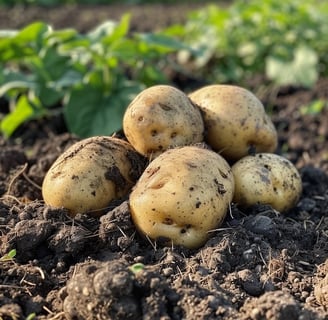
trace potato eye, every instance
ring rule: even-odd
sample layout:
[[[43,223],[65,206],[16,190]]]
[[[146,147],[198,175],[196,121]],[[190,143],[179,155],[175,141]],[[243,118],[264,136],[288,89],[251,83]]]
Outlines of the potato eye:
[[[186,224],[188,225],[184,225],[186,226],[180,230],[180,233],[183,234],[187,232],[188,230],[189,229],[193,226],[190,224]]]
[[[173,224],[173,220],[170,218],[166,217],[163,221],[164,224],[168,225],[172,225]]]
[[[158,103],[158,104],[162,110],[163,109],[164,111],[168,111],[172,110],[172,106],[171,108],[169,105],[162,103]]]
[[[167,181],[160,181],[158,182],[153,184],[150,188],[153,189],[159,189],[163,188],[166,182]]]
[[[265,168],[269,171],[271,171],[271,166],[267,164],[264,164],[264,168]]]

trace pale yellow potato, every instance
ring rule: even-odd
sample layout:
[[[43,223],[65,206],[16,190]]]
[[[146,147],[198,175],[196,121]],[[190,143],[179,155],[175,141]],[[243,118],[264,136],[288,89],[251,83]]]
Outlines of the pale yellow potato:
[[[43,199],[47,205],[55,207],[66,208],[73,217],[78,213],[99,213],[109,205],[112,200],[118,199],[128,194],[134,184],[141,174],[145,166],[143,159],[126,141],[117,138],[105,136],[100,136],[85,139],[76,143],[59,156],[48,171],[43,181],[42,188]]]
[[[140,153],[150,158],[154,158],[169,148],[193,144],[203,141],[204,131],[204,124],[200,109],[192,103],[185,93],[174,87],[167,85],[155,85],[144,90],[131,102],[126,111],[123,118],[123,130],[128,140],[135,149]]]
[[[151,239],[167,239],[166,245],[180,245],[190,248],[197,248],[204,244],[209,236],[209,231],[220,226],[225,217],[233,196],[234,188],[234,181],[231,168],[223,157],[211,150],[195,146],[186,146],[179,148],[171,149],[163,153],[151,162],[145,170],[130,194],[129,201],[132,218],[139,231]]]
[[[262,103],[253,93],[246,89],[238,86],[214,84],[200,88],[189,95],[190,99],[202,109],[204,119],[206,134],[205,141],[215,150],[219,152],[228,160],[235,161],[251,153],[258,152],[274,152],[277,146],[277,132],[275,126],[266,112]]]
[[[261,153],[251,156],[247,156],[239,160],[232,166],[232,170],[235,181],[235,191],[233,201],[241,206],[248,207],[255,204],[266,204],[270,205],[276,210],[280,212],[288,211],[296,205],[302,193],[302,182],[301,177],[296,167],[287,159],[279,155],[270,153]]]

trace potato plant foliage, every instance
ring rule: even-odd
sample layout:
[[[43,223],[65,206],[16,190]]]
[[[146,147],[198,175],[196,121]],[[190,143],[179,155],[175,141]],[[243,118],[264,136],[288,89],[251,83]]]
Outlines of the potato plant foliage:
[[[328,74],[327,63],[327,57],[328,43],[325,38],[328,31],[328,2],[313,0],[302,2],[295,0],[288,0],[281,2],[270,0],[264,2],[260,0],[250,1],[236,0],[231,6],[210,5],[191,14],[184,28],[172,29],[185,42],[189,44],[195,49],[203,50],[203,54],[194,57],[186,52],[180,52],[180,61],[192,61],[195,75],[210,77],[210,82],[236,82],[243,84],[255,74],[265,74],[268,79],[279,85],[292,84],[302,85],[311,87],[316,81],[318,77]]]
[[[73,29],[54,30],[44,22],[36,22],[26,26],[20,30],[0,30],[0,97],[5,97],[10,109],[0,115],[0,131],[9,138],[19,126],[25,122],[58,113],[63,113],[68,130],[82,137],[111,133],[119,129],[125,108],[140,90],[151,85],[169,82],[164,69],[169,66],[183,72],[192,73],[193,77],[199,77],[211,83],[233,82],[244,85],[249,78],[257,74],[264,74],[273,83],[312,86],[319,77],[328,75],[327,64],[328,2],[312,0],[301,3],[297,0],[287,0],[282,3],[271,0],[263,2],[259,0],[248,2],[237,0],[228,6],[210,5],[188,14],[187,23],[170,26],[160,32],[143,34],[129,32],[129,16],[125,14],[119,22],[107,21],[84,35]],[[43,0],[47,3],[53,0]]]
[[[9,102],[9,112],[0,118],[0,128],[2,133],[9,137],[23,123],[29,120],[47,116],[55,113],[62,112],[69,131],[81,137],[86,137],[103,134],[110,134],[121,128],[121,121],[125,108],[138,92],[147,86],[158,83],[165,83],[169,81],[161,70],[163,65],[168,65],[168,54],[187,47],[173,38],[162,33],[129,33],[129,15],[124,15],[119,22],[107,21],[97,27],[86,34],[82,34],[73,29],[54,30],[51,26],[43,22],[35,22],[18,31],[14,30],[5,30],[0,32],[0,97],[4,96]]]

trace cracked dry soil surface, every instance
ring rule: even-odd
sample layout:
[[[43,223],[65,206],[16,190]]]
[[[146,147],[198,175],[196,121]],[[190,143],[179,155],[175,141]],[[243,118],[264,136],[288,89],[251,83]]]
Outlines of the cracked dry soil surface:
[[[269,92],[260,97],[263,103],[272,109],[272,118],[279,133],[279,147],[277,153],[283,154],[295,164],[301,173],[303,184],[303,194],[297,206],[285,214],[280,214],[268,206],[255,206],[245,211],[232,204],[231,211],[220,228],[213,231],[207,243],[197,250],[190,250],[180,247],[161,247],[142,238],[131,221],[127,199],[117,202],[101,218],[79,215],[73,219],[66,214],[65,210],[50,208],[43,203],[40,188],[46,172],[58,156],[79,139],[67,133],[60,118],[49,119],[44,122],[33,122],[21,129],[12,140],[0,139],[0,258],[0,315],[1,319],[24,319],[34,312],[37,319],[240,319],[258,320],[262,319],[293,320],[328,319],[328,139],[328,107],[320,114],[302,114],[299,110],[300,106],[316,99],[328,99],[328,79],[320,79],[313,89],[286,87],[280,88],[273,94]],[[14,260],[3,258],[12,249],[18,250]]]

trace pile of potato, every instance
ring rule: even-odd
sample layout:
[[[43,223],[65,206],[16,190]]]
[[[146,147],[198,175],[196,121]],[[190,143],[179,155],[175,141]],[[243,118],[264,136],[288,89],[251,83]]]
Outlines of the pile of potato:
[[[78,213],[104,212],[113,201],[128,197],[132,219],[140,233],[151,239],[164,239],[167,245],[182,245],[188,248],[197,248],[205,243],[211,230],[218,228],[224,219],[232,202],[245,208],[258,203],[268,204],[281,213],[290,210],[298,201],[302,191],[302,183],[300,175],[294,165],[287,159],[274,153],[277,147],[277,132],[262,103],[253,93],[239,86],[227,85],[212,85],[201,88],[188,95],[174,87],[167,85],[158,85],[146,89],[139,94],[126,109],[122,125],[126,140],[108,136],[92,137],[81,141],[74,145],[58,158],[49,170],[43,182],[42,190],[45,203],[52,206],[66,208],[73,217]]]

